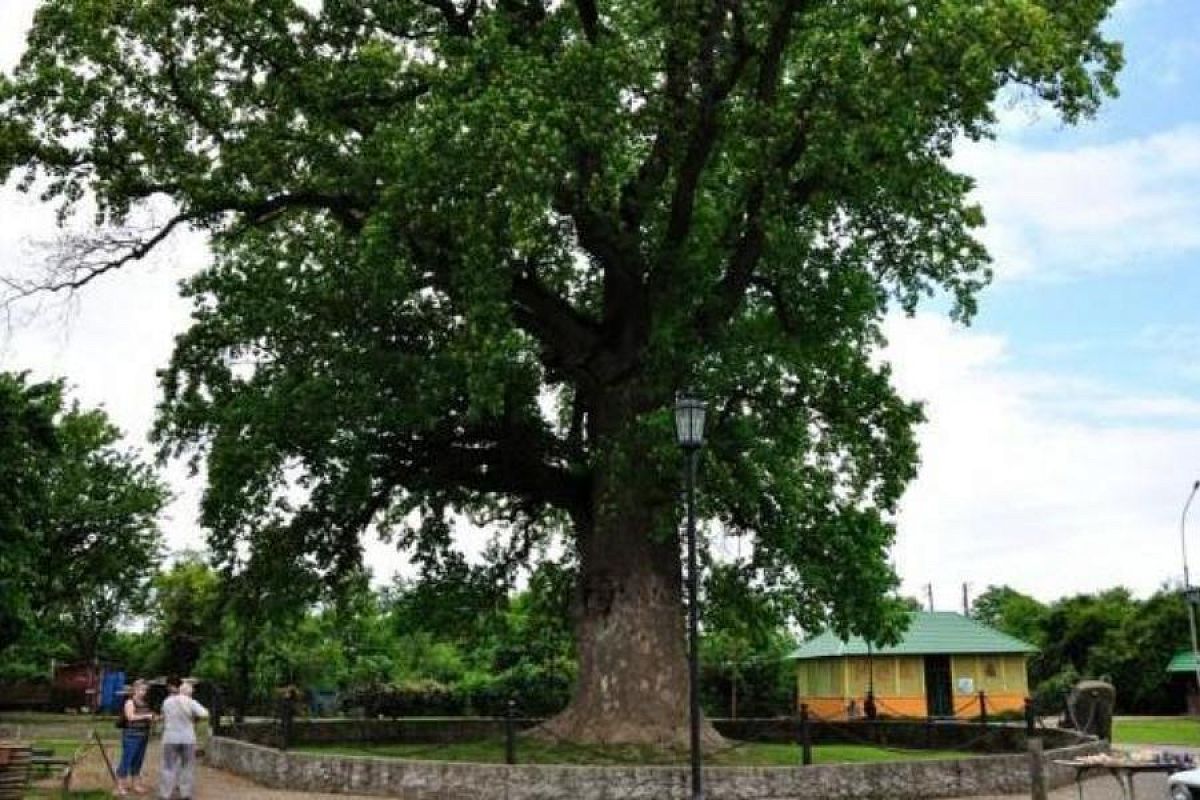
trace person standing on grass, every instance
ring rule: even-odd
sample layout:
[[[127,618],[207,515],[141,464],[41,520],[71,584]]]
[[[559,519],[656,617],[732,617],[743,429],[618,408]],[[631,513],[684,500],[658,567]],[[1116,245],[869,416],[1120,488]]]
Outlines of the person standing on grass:
[[[189,680],[180,684],[178,693],[166,698],[162,708],[163,728],[162,751],[162,767],[160,776],[159,795],[162,800],[171,800],[173,792],[178,788],[180,800],[191,800],[194,790],[197,741],[195,731],[195,721],[209,718],[209,711],[192,698],[193,686]]]
[[[139,795],[147,792],[140,779],[141,772],[149,740],[151,726],[155,716],[146,698],[148,686],[144,680],[139,679],[134,682],[131,695],[122,706],[121,713],[121,757],[116,774],[117,778],[116,796],[123,797],[128,796],[130,790]]]

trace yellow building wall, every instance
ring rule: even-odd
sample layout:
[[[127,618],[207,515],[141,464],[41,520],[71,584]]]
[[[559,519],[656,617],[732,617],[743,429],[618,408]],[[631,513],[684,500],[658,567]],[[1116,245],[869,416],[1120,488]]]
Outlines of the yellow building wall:
[[[797,702],[807,704],[812,715],[823,718],[844,718],[852,698],[860,712],[873,675],[877,707],[880,715],[922,717],[927,713],[923,656],[856,656],[797,661]],[[1025,654],[951,656],[951,678],[954,708],[957,716],[969,718],[979,715],[978,691],[986,692],[989,713],[1021,710],[1028,692]],[[970,679],[970,692],[959,691],[967,685],[959,685],[962,678]]]
[[[960,655],[951,657],[952,685],[956,709],[967,703],[966,693],[961,691],[960,679],[970,679],[971,693],[977,697],[979,691],[985,691],[989,713],[1022,710],[1028,693],[1027,670],[1027,657],[1023,654],[981,654],[977,655]],[[960,716],[978,716],[979,710],[977,701],[968,711],[959,712]]]

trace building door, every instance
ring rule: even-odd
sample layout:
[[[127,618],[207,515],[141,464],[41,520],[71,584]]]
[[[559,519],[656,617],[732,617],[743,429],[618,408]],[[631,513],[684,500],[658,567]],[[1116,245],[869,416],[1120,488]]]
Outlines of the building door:
[[[953,715],[953,700],[951,676],[950,657],[945,655],[925,655],[924,660],[925,682],[928,715],[932,717],[949,717]]]

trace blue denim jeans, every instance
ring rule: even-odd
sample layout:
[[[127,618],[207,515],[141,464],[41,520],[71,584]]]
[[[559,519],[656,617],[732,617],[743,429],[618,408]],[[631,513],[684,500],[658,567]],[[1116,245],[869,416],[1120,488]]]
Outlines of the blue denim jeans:
[[[117,770],[117,776],[121,778],[136,777],[140,775],[148,744],[149,732],[145,730],[135,730],[127,729],[122,732],[121,743],[122,749],[120,763]]]

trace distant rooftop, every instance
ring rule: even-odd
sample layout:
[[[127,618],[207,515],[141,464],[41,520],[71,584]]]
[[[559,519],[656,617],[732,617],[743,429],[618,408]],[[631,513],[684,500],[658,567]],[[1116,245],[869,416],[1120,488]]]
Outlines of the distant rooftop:
[[[1193,653],[1189,650],[1176,652],[1166,669],[1167,673],[1183,673],[1194,674],[1196,669],[1196,662]]]
[[[910,625],[897,645],[873,647],[871,653],[881,655],[969,654],[1000,653],[1035,653],[1037,648],[1028,643],[998,631],[973,619],[954,612],[910,612]],[[854,637],[847,641],[840,640],[831,630],[805,641],[789,657],[797,660],[869,654],[866,641],[860,637]]]

